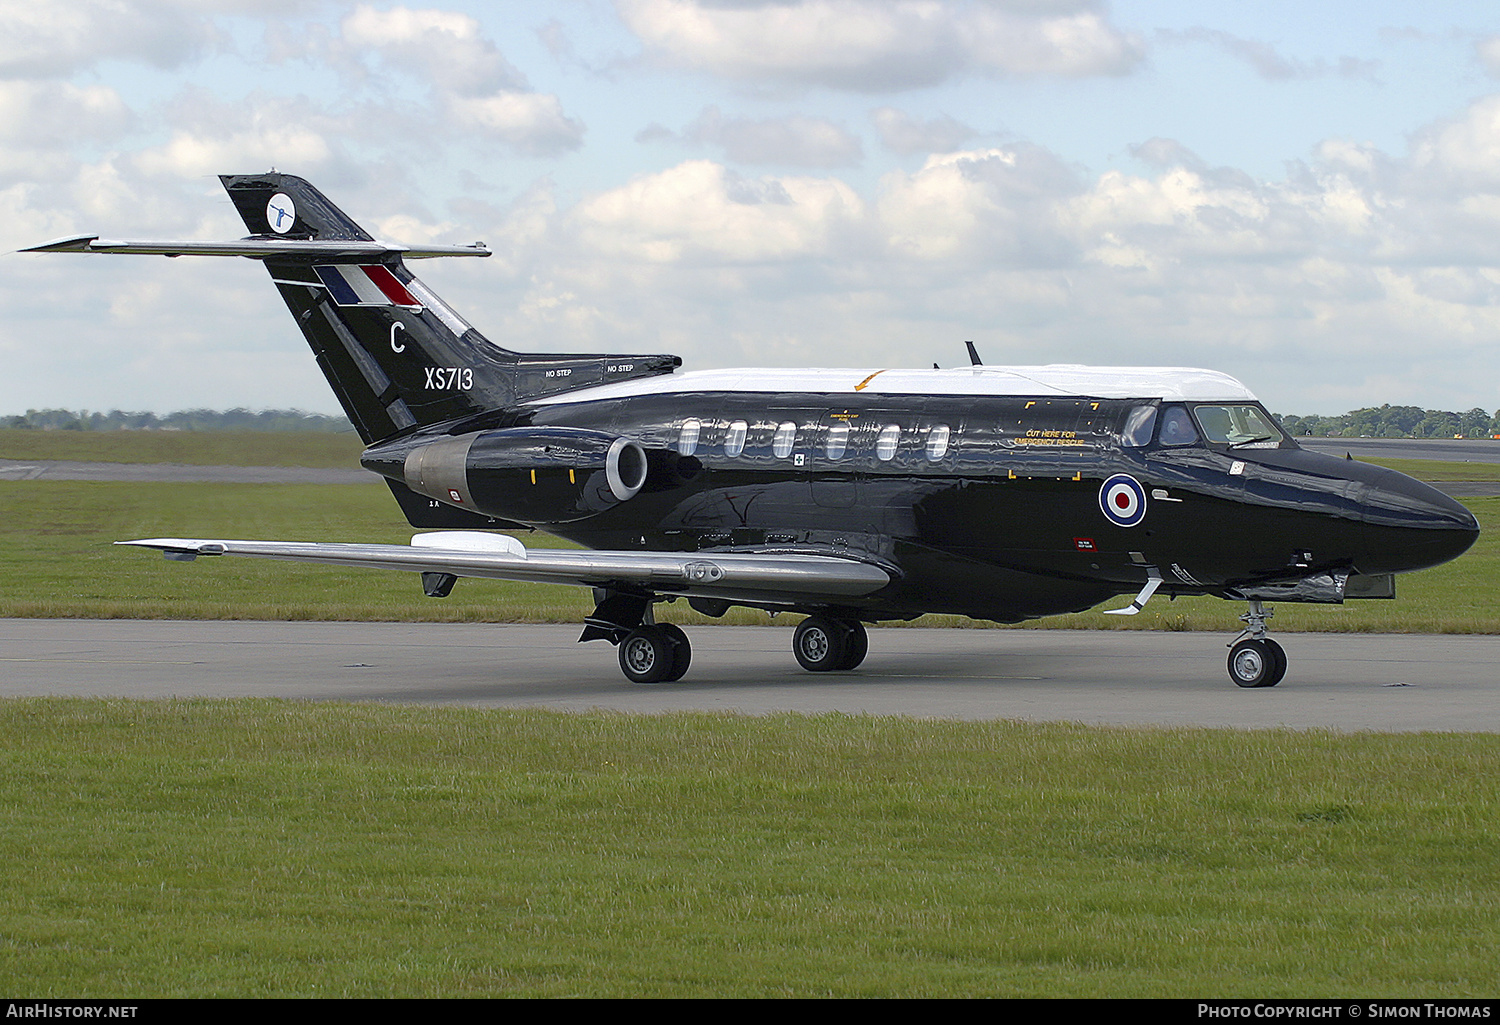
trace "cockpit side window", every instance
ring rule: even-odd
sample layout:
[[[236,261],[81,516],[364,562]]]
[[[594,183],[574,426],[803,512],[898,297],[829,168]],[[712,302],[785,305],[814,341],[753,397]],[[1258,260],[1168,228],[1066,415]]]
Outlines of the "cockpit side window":
[[[1140,448],[1150,444],[1157,417],[1157,409],[1153,404],[1134,407],[1127,416],[1121,435],[1121,446],[1131,448]]]
[[[1206,442],[1234,447],[1248,447],[1272,448],[1280,446],[1284,434],[1264,410],[1255,405],[1199,405],[1195,409],[1198,422]]]
[[[1165,447],[1179,447],[1197,443],[1199,436],[1185,407],[1179,406],[1169,406],[1162,410],[1160,418],[1160,444]]]

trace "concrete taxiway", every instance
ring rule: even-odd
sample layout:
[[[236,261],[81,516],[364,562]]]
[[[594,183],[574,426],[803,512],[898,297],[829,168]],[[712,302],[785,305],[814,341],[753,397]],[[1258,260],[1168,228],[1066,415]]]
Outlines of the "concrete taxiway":
[[[693,664],[686,679],[673,685],[634,686],[619,675],[614,649],[604,643],[576,644],[577,626],[335,623],[0,620],[0,696],[261,697],[658,713],[689,709],[752,714],[825,711],[963,719],[1010,719],[1128,725],[1325,728],[1343,731],[1500,731],[1500,637],[1336,634],[1279,634],[1292,662],[1286,680],[1274,689],[1242,690],[1229,683],[1224,666],[1230,634],[1047,630],[875,629],[867,662],[855,672],[814,675],[800,671],[789,651],[791,631],[777,628],[695,627]]]

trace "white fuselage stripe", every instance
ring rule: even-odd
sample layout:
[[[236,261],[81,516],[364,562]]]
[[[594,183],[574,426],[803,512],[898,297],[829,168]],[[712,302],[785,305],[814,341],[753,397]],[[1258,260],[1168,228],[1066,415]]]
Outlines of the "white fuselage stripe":
[[[663,375],[570,391],[531,401],[533,406],[674,393],[802,393],[858,395],[863,402],[877,396],[1037,396],[1160,399],[1164,401],[1256,402],[1255,396],[1239,380],[1216,371],[1188,368],[1096,367],[1070,365],[1012,367],[984,366],[937,370],[861,368],[857,369],[725,369]]]

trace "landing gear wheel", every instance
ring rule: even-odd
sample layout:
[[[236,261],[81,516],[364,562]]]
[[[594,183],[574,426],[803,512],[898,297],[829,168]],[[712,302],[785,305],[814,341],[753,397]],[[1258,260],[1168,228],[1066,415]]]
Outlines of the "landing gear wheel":
[[[619,644],[618,653],[620,666],[625,676],[634,683],[647,684],[665,681],[675,667],[677,647],[658,626],[642,626],[633,631]]]
[[[675,624],[666,623],[657,625],[657,629],[666,637],[673,650],[673,657],[670,669],[662,682],[674,682],[681,679],[689,668],[692,652],[689,640],[685,632]]]
[[[809,672],[824,672],[845,667],[841,664],[846,659],[848,630],[839,623],[821,616],[812,616],[802,622],[796,629],[793,640],[794,655],[801,666]]]
[[[868,635],[863,623],[856,620],[843,623],[849,631],[845,639],[845,647],[844,656],[836,667],[840,670],[852,670],[860,665],[868,653]]]
[[[1276,642],[1268,640],[1245,639],[1238,642],[1231,649],[1228,660],[1228,668],[1231,679],[1241,688],[1258,688],[1275,686],[1285,673],[1287,661],[1284,652]]]
[[[1288,667],[1288,658],[1282,646],[1275,640],[1266,637],[1264,642],[1275,661],[1269,680],[1263,685],[1269,687],[1276,686],[1284,677]]]

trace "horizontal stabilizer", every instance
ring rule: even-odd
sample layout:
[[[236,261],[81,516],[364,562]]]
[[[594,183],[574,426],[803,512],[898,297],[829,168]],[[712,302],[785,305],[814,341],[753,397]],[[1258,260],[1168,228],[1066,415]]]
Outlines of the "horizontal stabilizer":
[[[419,537],[415,546],[364,544],[158,538],[115,543],[161,550],[168,559],[188,562],[199,556],[232,555],[471,577],[572,585],[735,600],[794,602],[812,595],[822,599],[861,597],[890,584],[891,574],[876,565],[836,556],[790,552],[670,552],[527,549],[517,540],[494,546],[454,541],[451,534],[446,538],[453,546],[435,547],[445,541],[444,535]]]
[[[351,239],[308,239],[250,238],[230,241],[154,240],[110,240],[88,235],[81,235],[50,241],[19,252],[52,252],[179,256],[236,256],[262,260],[270,258],[329,262],[374,261],[393,255],[408,259],[417,259],[452,256],[488,257],[492,253],[482,242],[468,246],[410,246],[386,242]]]

